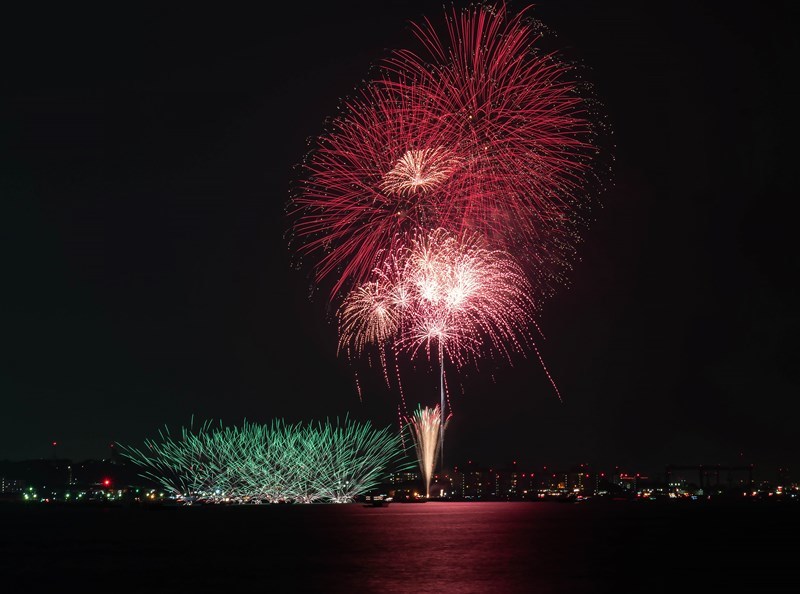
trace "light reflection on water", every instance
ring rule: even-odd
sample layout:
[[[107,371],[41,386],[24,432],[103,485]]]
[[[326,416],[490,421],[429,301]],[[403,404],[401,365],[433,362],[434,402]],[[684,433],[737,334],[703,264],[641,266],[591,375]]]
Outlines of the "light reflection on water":
[[[26,584],[25,591],[35,591],[35,585],[72,583],[108,584],[110,592],[197,592],[243,590],[249,592],[337,592],[542,593],[662,592],[731,584],[764,587],[790,584],[790,572],[799,551],[796,542],[800,506],[687,505],[672,503],[452,503],[431,501],[423,504],[392,503],[387,509],[357,505],[255,506],[244,508],[112,509],[0,508],[0,571],[6,584]]]

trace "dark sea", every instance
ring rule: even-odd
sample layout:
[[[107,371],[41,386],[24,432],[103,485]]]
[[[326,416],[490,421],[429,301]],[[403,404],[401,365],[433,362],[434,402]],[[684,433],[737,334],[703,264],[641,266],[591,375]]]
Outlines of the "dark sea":
[[[97,507],[0,504],[0,593],[20,592],[195,593],[349,592],[358,593],[581,593],[717,592],[727,589],[746,592],[797,592],[800,573],[800,503],[592,502],[578,503],[538,502],[393,503],[385,508],[365,507],[361,504],[159,508],[135,507]]]

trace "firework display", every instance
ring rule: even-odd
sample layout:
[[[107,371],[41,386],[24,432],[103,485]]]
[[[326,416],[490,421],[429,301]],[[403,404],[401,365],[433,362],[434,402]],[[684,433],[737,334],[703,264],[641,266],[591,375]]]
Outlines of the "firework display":
[[[175,435],[167,428],[159,431],[158,439],[146,439],[142,448],[120,445],[120,453],[142,469],[142,476],[155,481],[184,503],[202,502],[268,503],[281,502],[312,503],[316,502],[345,503],[375,487],[391,470],[405,468],[400,436],[385,429],[375,429],[368,423],[358,423],[347,419],[342,423],[323,422],[291,425],[277,419],[267,426],[245,422],[240,426],[227,426],[206,422],[197,427],[184,427]]]
[[[535,45],[542,35],[525,10],[510,16],[503,4],[495,6],[479,5],[446,15],[446,34],[440,35],[428,19],[411,29],[424,51],[396,50],[378,66],[375,75],[355,96],[348,99],[303,164],[304,176],[292,201],[295,239],[301,253],[318,255],[317,278],[334,277],[331,299],[342,289],[365,283],[396,235],[442,227],[456,234],[475,230],[500,249],[513,250],[531,271],[536,296],[548,294],[563,278],[580,237],[576,233],[598,149],[588,103],[572,76],[573,68]]]
[[[343,104],[306,155],[290,204],[294,247],[299,255],[313,258],[316,283],[330,283],[329,302],[336,304],[340,352],[354,358],[376,348],[387,384],[393,371],[405,406],[399,363],[423,357],[438,367],[440,390],[439,418],[444,418],[447,389],[445,369],[458,370],[469,364],[477,368],[484,358],[512,360],[514,354],[533,350],[560,400],[560,393],[540,354],[532,333],[542,334],[536,321],[543,303],[565,279],[577,250],[596,182],[600,181],[601,127],[595,124],[596,109],[575,67],[554,52],[543,49],[543,27],[529,16],[531,6],[511,15],[503,1],[445,10],[443,28],[426,18],[410,27],[418,49],[396,49],[374,67],[373,75]]]
[[[443,439],[444,434],[449,418],[443,419],[443,412],[439,406],[432,407],[421,407],[406,421],[416,450],[418,462],[426,497],[430,499],[430,482]]]

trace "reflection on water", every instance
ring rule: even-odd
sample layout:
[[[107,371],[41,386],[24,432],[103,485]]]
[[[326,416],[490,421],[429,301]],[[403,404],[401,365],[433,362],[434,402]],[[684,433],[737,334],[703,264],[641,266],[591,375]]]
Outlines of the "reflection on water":
[[[259,506],[240,508],[102,509],[0,506],[2,585],[18,583],[35,592],[36,584],[96,586],[103,583],[109,592],[203,592],[247,588],[247,592],[434,592],[473,593],[488,592],[585,593],[694,591],[701,586],[750,585],[760,588],[790,584],[790,569],[799,551],[796,542],[800,506],[682,504],[678,503],[426,503],[392,504],[384,509],[356,505]]]

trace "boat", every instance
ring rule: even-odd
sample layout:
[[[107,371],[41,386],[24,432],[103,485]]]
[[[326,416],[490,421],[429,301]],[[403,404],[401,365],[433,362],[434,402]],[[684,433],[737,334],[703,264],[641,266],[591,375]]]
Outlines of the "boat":
[[[392,501],[392,497],[388,496],[385,494],[376,494],[374,495],[369,495],[365,496],[365,502],[364,507],[388,507],[391,501]]]

